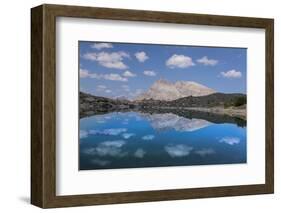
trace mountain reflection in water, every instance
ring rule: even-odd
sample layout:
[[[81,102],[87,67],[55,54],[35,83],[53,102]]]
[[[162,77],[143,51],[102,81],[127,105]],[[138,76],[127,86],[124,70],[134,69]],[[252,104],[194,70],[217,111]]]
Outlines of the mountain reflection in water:
[[[226,115],[218,115],[204,112],[186,111],[157,111],[148,110],[136,112],[115,112],[80,118],[79,166],[80,170],[106,169],[151,167],[174,166],[206,165],[217,164],[225,164],[246,163],[246,121]]]
[[[142,116],[146,118],[150,123],[153,128],[160,131],[162,130],[166,130],[173,129],[177,131],[194,131],[208,126],[212,124],[211,122],[201,119],[192,119],[186,118],[176,115],[172,113],[166,113],[162,114],[142,114]]]

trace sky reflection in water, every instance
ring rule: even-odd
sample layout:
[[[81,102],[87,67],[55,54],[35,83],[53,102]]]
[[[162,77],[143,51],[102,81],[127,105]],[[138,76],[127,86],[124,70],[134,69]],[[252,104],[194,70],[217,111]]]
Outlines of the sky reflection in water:
[[[201,118],[188,118],[171,113],[153,113],[155,114],[135,112],[115,112],[102,115],[96,115],[80,119],[79,165],[80,170],[130,168],[173,166],[202,165],[223,164],[246,163],[246,127],[239,127],[236,123],[218,122],[215,123]]]

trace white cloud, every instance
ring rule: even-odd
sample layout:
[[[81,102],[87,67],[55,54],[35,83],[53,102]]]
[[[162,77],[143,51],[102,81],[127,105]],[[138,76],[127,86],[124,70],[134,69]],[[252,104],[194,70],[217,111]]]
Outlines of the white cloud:
[[[101,143],[101,145],[107,146],[122,147],[126,142],[122,140],[118,140],[114,141],[106,141]]]
[[[142,73],[144,73],[144,75],[151,76],[151,77],[156,76],[156,72],[151,70],[146,70]]]
[[[90,77],[89,71],[85,69],[80,69],[80,78],[85,78]]]
[[[102,79],[114,81],[121,81],[125,82],[129,80],[128,79],[123,77],[120,75],[115,73],[105,74],[90,73],[89,71],[84,69],[80,69],[80,76],[81,78],[85,78]],[[102,90],[101,88],[98,89]]]
[[[132,137],[136,135],[133,133],[125,133],[121,135],[123,136],[122,137],[125,139],[130,139],[128,138]]]
[[[142,140],[152,140],[156,137],[153,135],[146,135],[142,137]]]
[[[88,132],[84,130],[80,130],[80,135],[79,133],[80,137],[79,135],[80,139],[81,139],[89,137],[88,136]]]
[[[117,81],[125,81],[123,82],[128,81],[128,79],[121,76],[121,75],[113,73],[109,74],[106,74],[101,76],[106,80]]]
[[[139,150],[138,148],[134,154],[135,157],[138,158],[143,158],[143,157],[145,154],[146,153],[143,149],[139,148]]]
[[[212,66],[216,65],[218,62],[218,60],[212,59],[208,59],[208,57],[206,56],[203,57],[197,60],[197,62],[207,66],[209,65]]]
[[[124,119],[122,123],[122,124],[127,125],[129,123],[129,119]],[[123,137],[126,139],[124,136]],[[126,133],[125,132],[125,134],[126,134]]]
[[[106,93],[110,93],[113,92],[109,89],[105,90]]]
[[[96,147],[89,148],[84,150],[83,151],[84,154],[93,155],[104,156],[123,157],[128,154],[124,152],[123,153],[121,149],[126,143],[126,142],[122,140],[116,140],[114,141],[105,141],[101,143]]]
[[[124,77],[134,77],[137,75],[133,73],[127,70],[127,72],[126,70],[123,74]]]
[[[117,128],[113,129],[112,127],[112,129],[96,130],[91,130],[90,129],[89,134],[98,135],[105,135],[116,136],[123,133],[127,131],[127,129],[125,128]]]
[[[120,52],[115,52],[107,53],[109,52],[104,52],[94,53],[96,52],[91,53],[87,53],[83,55],[83,58],[89,60],[93,61],[97,61],[100,65],[108,68],[119,69],[126,69],[129,67],[122,61],[126,58],[129,58],[130,56],[129,54],[122,51],[118,51]]]
[[[99,123],[106,123],[106,121],[101,119],[97,119],[96,122]]]
[[[224,137],[220,139],[219,142],[221,143],[225,143],[231,145],[239,144],[240,142],[240,138],[236,137]]]
[[[100,89],[105,89],[108,88],[104,85],[98,85],[97,87]]]
[[[207,149],[203,149],[195,151],[195,153],[203,157],[207,155],[215,154],[215,151],[214,150],[210,148],[205,148]]]
[[[104,85],[98,85],[97,88],[98,91],[103,91],[107,89],[108,88]]]
[[[226,78],[238,78],[242,77],[242,73],[239,71],[237,71],[234,69],[224,72],[221,72],[221,75]]]
[[[107,48],[113,48],[113,45],[110,43],[93,43],[95,44],[91,45],[92,48],[100,50],[100,49]]]
[[[148,58],[149,60],[149,58],[144,51],[140,51],[142,52],[137,52],[136,51],[135,56],[139,62],[143,62],[147,60]]]
[[[181,157],[188,156],[193,149],[193,147],[186,146],[186,145],[179,144],[177,145],[173,145],[165,146],[165,149],[170,156],[173,157]]]
[[[111,162],[107,160],[96,159],[92,159],[94,160],[90,160],[92,161],[90,162],[99,166],[105,166],[110,164]]]
[[[169,58],[166,62],[166,65],[170,68],[187,68],[191,66],[192,66],[196,65],[194,64],[191,57],[183,55],[179,55],[175,54]]]

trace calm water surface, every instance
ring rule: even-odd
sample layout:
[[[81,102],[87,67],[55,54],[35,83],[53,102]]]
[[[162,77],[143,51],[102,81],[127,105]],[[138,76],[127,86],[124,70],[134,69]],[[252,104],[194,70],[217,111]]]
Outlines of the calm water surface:
[[[182,116],[186,113],[152,113],[130,112],[115,112],[111,113],[82,118],[80,120],[79,164],[80,171],[81,170],[128,168],[171,166],[223,164],[227,164],[246,163],[246,127],[239,122],[231,122],[233,120],[217,118],[214,116],[207,116],[204,120],[204,116],[200,116],[196,118],[188,116]]]

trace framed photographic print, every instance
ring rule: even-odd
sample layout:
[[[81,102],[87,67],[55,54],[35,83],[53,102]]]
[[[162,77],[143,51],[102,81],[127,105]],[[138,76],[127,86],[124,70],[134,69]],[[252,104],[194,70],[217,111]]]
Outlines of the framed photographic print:
[[[44,208],[169,200],[273,193],[274,189],[274,98],[274,52],[273,19],[208,15],[71,6],[59,5],[42,5],[31,9],[31,84],[32,135],[31,148],[31,204]]]

